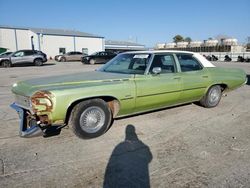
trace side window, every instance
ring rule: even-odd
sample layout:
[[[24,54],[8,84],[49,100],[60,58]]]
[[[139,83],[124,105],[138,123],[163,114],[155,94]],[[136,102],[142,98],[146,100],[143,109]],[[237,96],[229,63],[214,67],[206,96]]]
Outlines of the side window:
[[[181,69],[182,72],[186,72],[193,71],[201,70],[202,68],[202,67],[198,61],[191,55],[187,54],[177,54],[177,57],[179,61]]]
[[[153,68],[156,67],[160,67],[162,70],[161,74],[162,73],[172,73],[176,72],[175,60],[174,59],[173,55],[169,54],[164,54],[166,55],[155,55],[154,59],[150,68],[150,72],[152,72]]]

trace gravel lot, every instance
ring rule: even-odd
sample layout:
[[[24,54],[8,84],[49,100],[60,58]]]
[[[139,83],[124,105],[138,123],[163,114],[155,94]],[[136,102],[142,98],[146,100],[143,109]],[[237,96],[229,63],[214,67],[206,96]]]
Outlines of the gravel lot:
[[[79,62],[54,63],[50,62],[46,66],[40,67],[30,66],[26,67],[0,68],[0,160],[0,187],[104,187],[112,187],[117,183],[126,187],[159,187],[249,187],[250,181],[250,84],[244,86],[223,97],[219,106],[212,109],[206,109],[194,104],[190,104],[155,112],[117,120],[106,134],[98,138],[89,140],[82,140],[76,137],[69,128],[64,128],[58,136],[46,138],[41,137],[29,138],[19,138],[18,133],[18,115],[9,106],[14,99],[10,91],[11,85],[17,81],[32,78],[94,70],[99,66],[83,65]],[[250,75],[250,64],[245,63],[228,63],[220,62],[215,65],[225,67],[239,67],[243,69]],[[130,137],[132,142],[124,142],[125,136]]]

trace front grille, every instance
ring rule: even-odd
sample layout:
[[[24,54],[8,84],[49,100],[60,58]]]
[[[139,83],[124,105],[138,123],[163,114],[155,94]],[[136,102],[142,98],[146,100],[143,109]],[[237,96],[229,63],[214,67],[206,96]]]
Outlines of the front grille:
[[[19,95],[15,95],[15,101],[18,105],[29,108],[31,107],[31,102],[29,97]]]

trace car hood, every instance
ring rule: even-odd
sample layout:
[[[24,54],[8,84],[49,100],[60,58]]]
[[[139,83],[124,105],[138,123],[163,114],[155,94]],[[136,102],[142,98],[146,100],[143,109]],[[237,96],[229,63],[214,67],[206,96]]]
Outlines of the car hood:
[[[12,92],[19,95],[30,96],[36,91],[47,90],[47,91],[63,89],[67,89],[79,87],[91,87],[99,85],[109,84],[116,81],[120,81],[127,80],[134,77],[132,76],[134,75],[112,73],[96,71],[91,71],[93,72],[84,72],[73,74],[48,77],[40,78],[33,79],[19,82],[13,85],[12,90]]]

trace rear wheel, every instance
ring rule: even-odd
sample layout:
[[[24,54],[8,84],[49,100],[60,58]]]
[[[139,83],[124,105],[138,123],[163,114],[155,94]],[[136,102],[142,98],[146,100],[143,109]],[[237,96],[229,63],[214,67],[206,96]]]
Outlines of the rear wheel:
[[[2,62],[2,66],[6,68],[8,68],[12,66],[11,62],[7,60],[5,60]]]
[[[222,90],[220,86],[218,85],[213,85],[215,86],[211,86],[204,97],[200,100],[200,104],[205,107],[207,108],[211,108],[217,106],[219,104],[222,94]]]
[[[42,60],[40,59],[35,59],[34,62],[35,66],[42,66],[43,64]]]
[[[112,114],[110,109],[106,103],[106,102],[101,99],[92,99],[85,101],[81,102],[74,107],[72,111],[70,121],[69,123],[72,127],[74,133],[80,138],[92,138],[97,137],[105,133],[109,127],[112,121]]]

